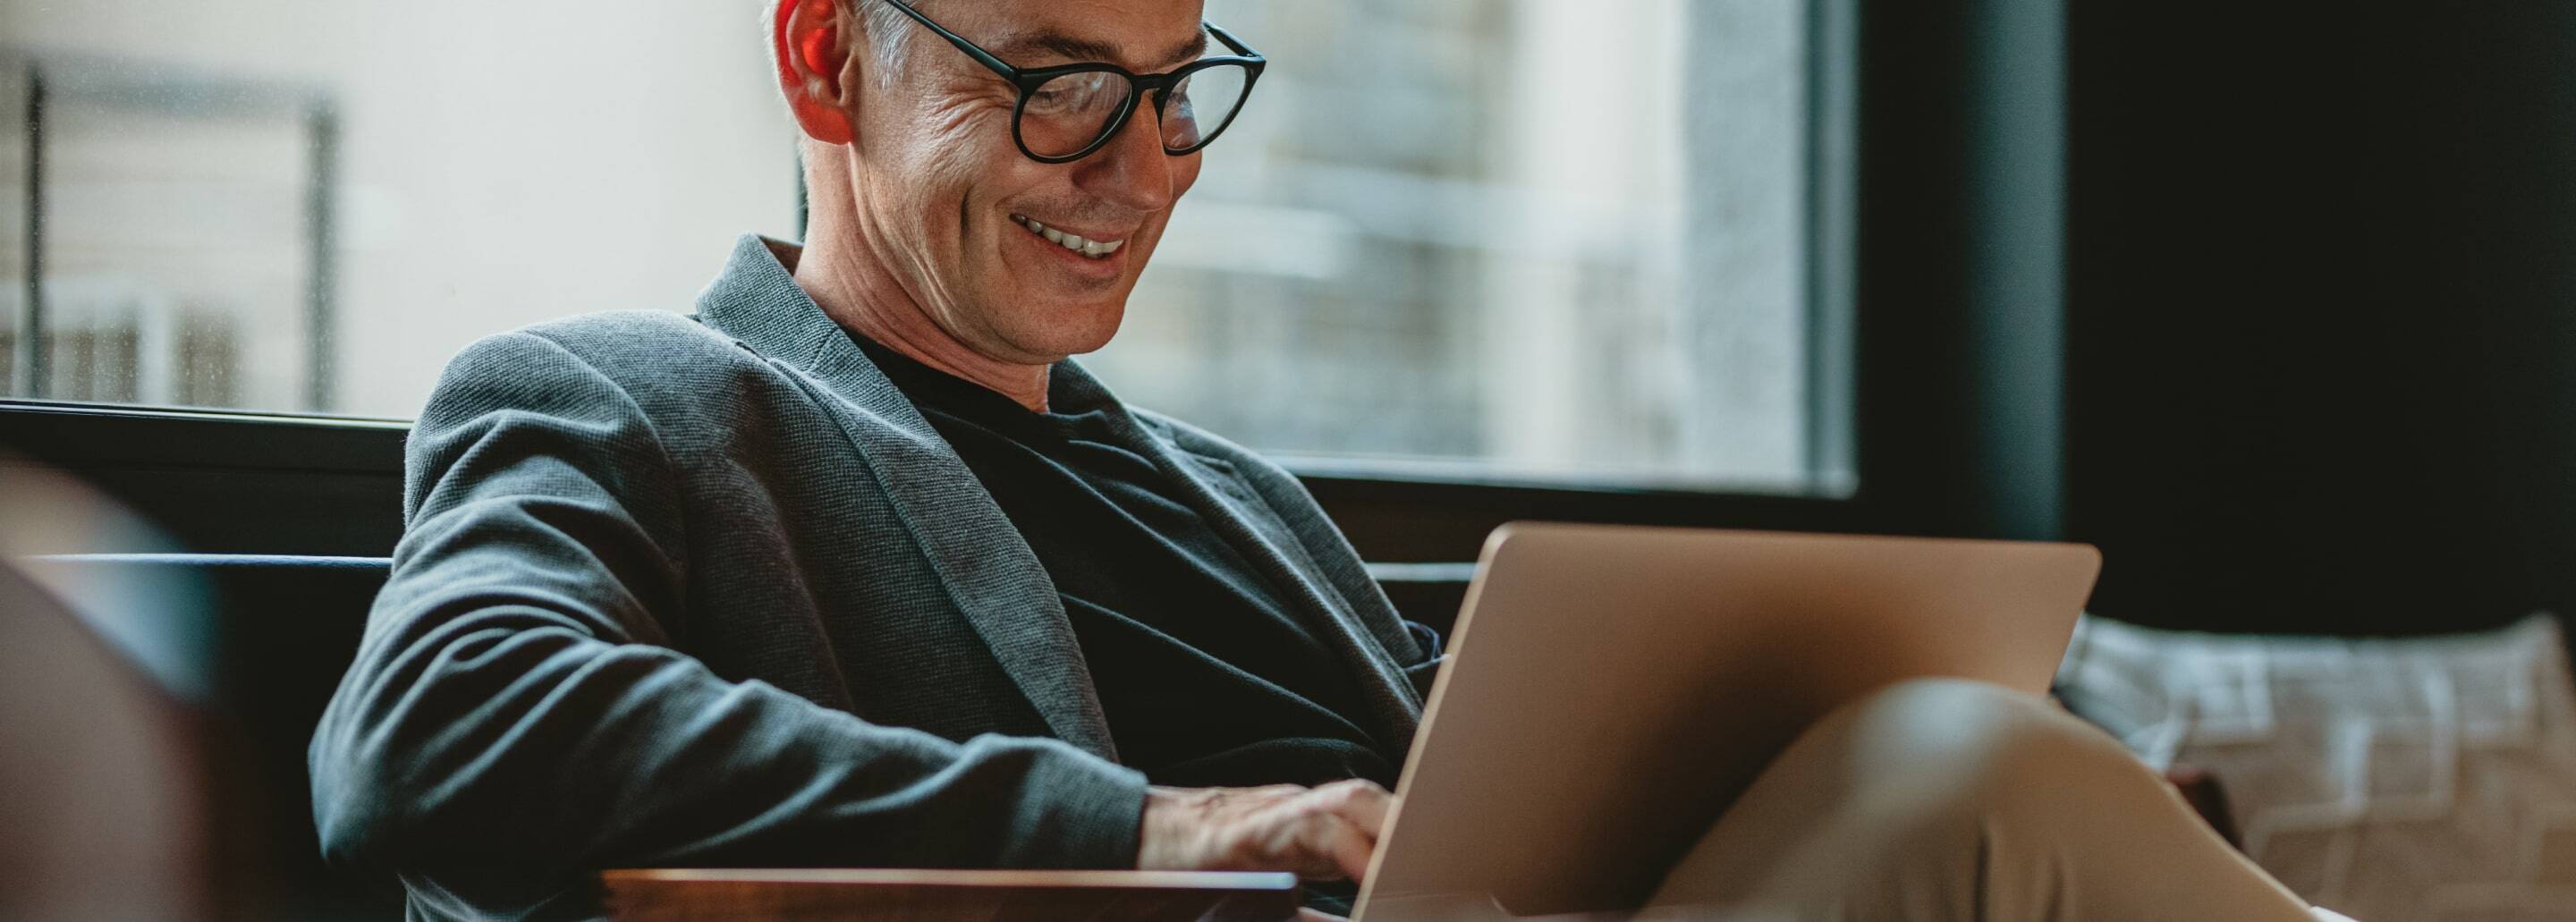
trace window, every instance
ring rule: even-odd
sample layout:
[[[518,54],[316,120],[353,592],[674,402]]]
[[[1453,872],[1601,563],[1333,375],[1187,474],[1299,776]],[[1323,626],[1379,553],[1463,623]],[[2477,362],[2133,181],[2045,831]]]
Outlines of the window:
[[[415,414],[449,356],[477,337],[556,316],[622,307],[685,310],[741,231],[794,237],[796,192],[790,129],[775,98],[755,4],[667,0],[646,13],[604,17],[586,6],[477,0],[428,4],[169,0],[118,4],[0,4],[0,78],[10,110],[0,140],[0,261],[14,396],[182,404],[401,418]],[[41,336],[26,342],[29,192],[40,209]],[[39,139],[45,155],[31,184],[28,150]],[[42,87],[42,110],[27,118],[30,83]],[[39,354],[40,385],[25,368]]]
[[[1837,492],[1848,486],[1838,320],[1817,287],[1816,57],[1807,3],[1776,0],[1209,1],[1208,14],[1272,58],[1248,111],[1217,144],[1131,303],[1119,340],[1085,361],[1123,395],[1317,470],[1412,471],[1438,477],[1636,482],[1776,492]],[[655,2],[652,13],[602,18],[568,6],[475,0],[426,6],[204,1],[0,6],[0,101],[10,126],[0,148],[0,356],[11,396],[400,417],[414,413],[449,354],[480,335],[551,317],[610,308],[685,309],[739,231],[795,236],[791,130],[773,96],[754,3]],[[567,35],[635,64],[603,76],[596,57],[565,53]]]
[[[17,173],[12,276],[40,264],[42,297],[33,299],[22,275],[7,293],[14,322],[0,333],[0,362],[15,393],[69,400],[223,406],[300,407],[329,405],[330,306],[328,227],[309,220],[330,207],[333,120],[326,98],[288,86],[233,82],[200,75],[138,72],[66,57],[38,68],[21,61],[6,74],[25,137],[10,147]],[[41,208],[41,226],[30,221],[29,207]]]

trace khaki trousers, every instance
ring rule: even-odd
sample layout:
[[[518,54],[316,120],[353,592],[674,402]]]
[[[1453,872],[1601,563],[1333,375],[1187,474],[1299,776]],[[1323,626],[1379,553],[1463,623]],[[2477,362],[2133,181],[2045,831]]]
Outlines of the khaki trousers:
[[[1785,920],[2175,920],[2179,922],[2312,922],[2305,904],[2220,839],[2160,777],[2110,737],[2038,698],[1964,680],[1917,680],[1892,687],[1829,715],[1793,742],[1672,872],[1656,905],[1639,918]]]

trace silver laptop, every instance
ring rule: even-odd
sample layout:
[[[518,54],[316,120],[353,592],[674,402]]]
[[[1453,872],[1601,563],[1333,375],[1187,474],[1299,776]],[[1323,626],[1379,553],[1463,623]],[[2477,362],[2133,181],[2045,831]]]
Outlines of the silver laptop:
[[[1355,908],[1361,922],[1617,913],[1643,905],[1679,859],[1796,733],[1833,708],[1893,682],[1920,677],[1967,677],[2043,695],[2099,571],[2099,552],[2083,545],[1518,523],[1496,530],[1483,553],[1396,791],[1400,804],[1388,821]]]

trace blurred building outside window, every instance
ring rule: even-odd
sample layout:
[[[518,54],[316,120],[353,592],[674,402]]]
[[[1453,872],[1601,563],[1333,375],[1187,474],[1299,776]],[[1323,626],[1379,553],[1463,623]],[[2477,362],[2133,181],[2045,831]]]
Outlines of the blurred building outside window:
[[[1809,0],[1302,0],[1209,0],[1206,13],[1272,59],[1244,115],[1214,147],[1135,294],[1116,342],[1084,361],[1127,400],[1187,419],[1307,469],[1833,494],[1849,488],[1848,460],[1818,449],[1849,421],[1817,389],[1834,386],[1841,358],[1824,347],[1812,284],[1813,35]],[[771,89],[758,1],[643,0],[652,11],[604,18],[573,6],[462,0],[433,5],[330,4],[312,0],[0,4],[0,378],[15,397],[405,418],[419,409],[446,358],[476,337],[557,316],[624,307],[684,311],[740,231],[795,237],[793,131]],[[564,47],[567,35],[635,63],[611,80]]]

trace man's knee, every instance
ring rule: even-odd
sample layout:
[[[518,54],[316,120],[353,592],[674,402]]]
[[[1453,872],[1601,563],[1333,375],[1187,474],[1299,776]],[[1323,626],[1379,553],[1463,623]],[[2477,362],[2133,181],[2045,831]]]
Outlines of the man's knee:
[[[2206,898],[2174,907],[2221,905],[2243,908],[2237,915],[2184,911],[2162,917],[2247,917],[2270,906],[2264,917],[2294,918],[2298,903],[2239,860],[2218,860],[2226,846],[2211,835],[2190,835],[2198,822],[2152,771],[2112,739],[2036,696],[1963,680],[1917,680],[1886,688],[1824,716],[1783,753],[1692,854],[1706,857],[1700,876],[1678,891],[1696,907],[1790,907],[1799,918],[2147,918],[2176,881],[2186,881]]]
[[[2043,699],[1982,682],[1954,679],[1920,679],[1889,686],[1829,716],[1810,732],[1838,734],[1858,804],[1887,813],[1887,828],[1930,838],[1975,837],[2010,831],[2019,839],[2051,840],[2082,832],[2089,815],[2107,799],[2164,795],[2156,776],[2115,741]]]

